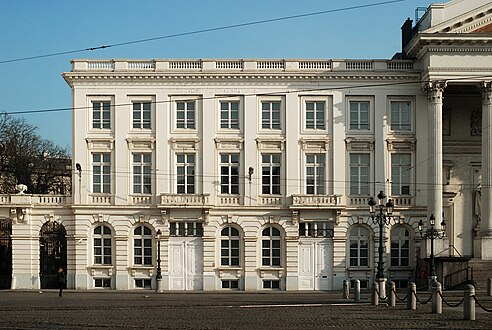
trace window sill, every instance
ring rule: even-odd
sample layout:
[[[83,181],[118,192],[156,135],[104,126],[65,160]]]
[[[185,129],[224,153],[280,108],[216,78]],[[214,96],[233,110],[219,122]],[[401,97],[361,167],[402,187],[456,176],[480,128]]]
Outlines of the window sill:
[[[115,267],[116,266],[110,265],[102,265],[95,264],[97,265],[92,265],[87,267],[91,275],[91,276],[95,276],[97,271],[101,272],[105,272],[107,276],[111,276],[113,275],[113,271]]]
[[[132,277],[134,277],[137,275],[137,271],[140,274],[145,273],[149,276],[152,277],[154,273],[155,267],[156,266],[145,266],[136,265],[128,267],[128,269]]]

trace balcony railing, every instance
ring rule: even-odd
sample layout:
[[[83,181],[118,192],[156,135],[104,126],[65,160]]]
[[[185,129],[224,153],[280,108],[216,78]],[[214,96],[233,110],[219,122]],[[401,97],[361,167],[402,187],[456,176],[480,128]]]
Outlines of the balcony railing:
[[[209,194],[160,194],[160,203],[162,206],[166,206],[170,207],[175,206],[205,206],[209,204]]]
[[[174,59],[170,60],[162,59],[132,60],[117,59],[111,60],[84,60],[72,60],[72,72],[103,72],[107,71],[116,72],[136,72],[140,71],[145,72],[178,72],[182,73],[187,71],[194,72],[221,72],[228,71],[235,72],[239,71],[246,72],[263,72],[267,71],[278,72],[298,72],[302,70],[310,73],[315,72],[360,71],[368,72],[373,71],[383,71],[396,72],[394,71],[418,72],[418,63],[411,60],[338,60],[330,59],[310,60],[302,59],[298,60],[284,59],[273,59],[269,60],[259,59],[233,59],[229,60],[219,59],[196,59],[190,60]]]
[[[71,196],[61,195],[45,195],[15,194],[10,195],[0,195],[0,205],[54,205],[52,206],[60,205],[58,206],[69,205],[71,202]]]
[[[336,195],[292,195],[292,207],[333,207],[341,205],[341,197]]]

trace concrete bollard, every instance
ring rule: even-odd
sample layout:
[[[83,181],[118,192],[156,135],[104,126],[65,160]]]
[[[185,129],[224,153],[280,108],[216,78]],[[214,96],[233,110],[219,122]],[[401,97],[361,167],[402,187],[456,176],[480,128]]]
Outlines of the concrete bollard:
[[[344,280],[343,283],[343,299],[349,299],[349,282],[350,284],[349,280]]]
[[[407,309],[410,310],[416,310],[417,306],[416,295],[416,285],[414,282],[410,282],[408,287],[407,296]]]
[[[487,281],[487,296],[492,296],[492,278],[488,278]]]
[[[354,282],[354,301],[359,302],[361,297],[360,288],[360,280],[356,279]]]
[[[465,287],[464,294],[464,320],[475,320],[475,301],[473,297],[475,294],[475,290],[474,286],[469,284]]]
[[[396,306],[396,285],[393,281],[389,281],[388,284],[388,291],[387,295],[388,299],[388,305],[392,307]]]
[[[378,306],[379,304],[379,299],[377,291],[378,284],[375,282],[374,281],[372,285],[371,296],[371,304],[375,306]]]
[[[378,284],[379,296],[382,298],[380,299],[385,299],[387,298],[386,293],[386,278],[382,278],[378,279]]]
[[[11,290],[15,290],[16,288],[16,276],[12,276],[11,283]]]
[[[440,283],[436,281],[432,283],[432,288],[431,286],[432,294],[432,313],[437,314],[442,314],[442,299],[440,293],[442,293],[442,288],[441,283]]]

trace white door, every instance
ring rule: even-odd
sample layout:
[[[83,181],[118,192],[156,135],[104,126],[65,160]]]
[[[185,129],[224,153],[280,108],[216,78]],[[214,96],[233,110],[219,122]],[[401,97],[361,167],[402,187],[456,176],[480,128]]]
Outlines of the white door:
[[[202,262],[203,258],[203,246],[202,239],[194,237],[190,238],[180,237],[171,238],[169,242],[169,270],[170,290],[203,290],[203,266]]]
[[[299,257],[298,261],[299,273],[299,290],[332,290],[333,265],[333,245],[331,239],[324,239],[320,240],[310,239],[300,240],[299,247]]]

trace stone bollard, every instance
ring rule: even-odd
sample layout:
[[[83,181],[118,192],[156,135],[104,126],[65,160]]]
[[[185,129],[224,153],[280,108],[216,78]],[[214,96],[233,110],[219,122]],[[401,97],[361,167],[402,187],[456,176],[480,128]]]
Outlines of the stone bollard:
[[[465,287],[464,294],[464,320],[475,320],[475,299],[474,301],[475,290],[474,286],[469,284]]]
[[[359,302],[360,300],[360,280],[356,279],[354,282],[354,301]]]
[[[381,278],[379,279],[378,280],[378,285],[379,295],[381,299],[385,299],[387,298],[386,293],[386,278]]]
[[[378,306],[379,304],[379,299],[377,290],[378,284],[375,282],[374,281],[372,285],[371,296],[371,304],[375,306]]]
[[[417,306],[416,295],[416,285],[414,282],[410,282],[408,287],[407,296],[407,309],[410,310],[416,310]]]
[[[487,281],[487,296],[492,296],[492,278],[488,278]]]
[[[392,307],[396,306],[396,285],[393,281],[389,281],[388,284],[388,291],[387,295],[388,299],[388,305]]]
[[[16,276],[12,276],[11,283],[11,290],[17,289],[16,288]]]
[[[431,286],[432,292],[432,313],[438,314],[442,314],[442,299],[440,293],[442,293],[442,288],[441,283],[440,283],[436,281],[432,283],[432,288]]]
[[[343,283],[343,299],[349,299],[349,282],[350,284],[349,280],[344,280]]]

